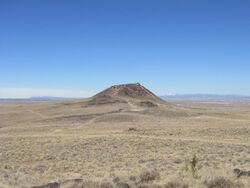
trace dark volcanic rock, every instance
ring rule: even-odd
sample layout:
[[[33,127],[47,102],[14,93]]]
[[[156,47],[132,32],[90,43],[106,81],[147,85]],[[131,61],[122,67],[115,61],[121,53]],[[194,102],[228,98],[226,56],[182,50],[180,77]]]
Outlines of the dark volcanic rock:
[[[250,177],[250,171],[247,171],[241,170],[237,168],[233,170],[233,172],[237,177],[246,176]]]
[[[158,103],[167,104],[167,102],[163,100],[146,88],[138,83],[134,83],[136,84],[129,84],[115,85],[97,94],[91,98],[88,102],[89,105],[100,105],[104,104],[121,103],[129,103],[134,102],[144,107],[156,107]]]

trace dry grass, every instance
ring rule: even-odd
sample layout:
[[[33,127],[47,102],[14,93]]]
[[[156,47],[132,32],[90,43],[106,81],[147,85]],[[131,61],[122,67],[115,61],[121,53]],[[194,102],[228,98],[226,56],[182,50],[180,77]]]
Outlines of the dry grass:
[[[250,177],[246,176],[237,177],[232,170],[237,168],[246,171],[250,171],[250,106],[245,103],[230,103],[230,100],[225,106],[218,103],[177,102],[186,105],[177,107],[159,107],[146,110],[141,107],[135,109],[129,104],[124,103],[96,106],[86,106],[84,101],[63,101],[61,102],[0,104],[0,187],[29,187],[48,184],[50,182],[58,182],[61,187],[106,187],[111,186],[125,188],[127,185],[131,187],[146,187],[207,188],[250,187]],[[190,169],[190,162],[195,154],[197,158],[197,170],[195,178]],[[79,178],[78,182],[74,181]]]
[[[205,182],[205,184],[207,187],[208,188],[234,188],[241,187],[241,186],[235,183],[228,179],[226,179],[223,177],[216,177],[215,179]]]

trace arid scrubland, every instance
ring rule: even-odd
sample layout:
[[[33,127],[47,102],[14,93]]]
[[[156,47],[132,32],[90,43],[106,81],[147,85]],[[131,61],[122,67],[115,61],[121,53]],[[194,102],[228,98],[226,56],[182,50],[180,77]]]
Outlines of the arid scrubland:
[[[111,101],[108,97],[108,103],[98,101],[94,104],[88,100],[75,100],[69,101],[0,103],[0,187],[30,187],[35,186],[48,187],[97,187],[106,188],[117,187],[124,188],[135,187],[196,188],[234,188],[239,187],[250,188],[250,101],[174,101],[165,105],[157,103],[157,107],[151,105],[144,107],[148,102],[142,104],[134,101]]]

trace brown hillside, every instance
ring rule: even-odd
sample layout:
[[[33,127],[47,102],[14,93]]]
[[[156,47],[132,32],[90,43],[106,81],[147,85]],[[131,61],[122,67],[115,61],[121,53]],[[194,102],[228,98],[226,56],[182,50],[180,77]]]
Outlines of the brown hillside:
[[[166,104],[166,102],[157,96],[149,90],[140,84],[138,83],[131,83],[133,84],[129,84],[115,85],[99,93],[94,96],[89,100],[88,104],[93,105],[105,104],[116,103],[124,103],[133,102],[144,106],[153,107],[157,106],[157,104]]]

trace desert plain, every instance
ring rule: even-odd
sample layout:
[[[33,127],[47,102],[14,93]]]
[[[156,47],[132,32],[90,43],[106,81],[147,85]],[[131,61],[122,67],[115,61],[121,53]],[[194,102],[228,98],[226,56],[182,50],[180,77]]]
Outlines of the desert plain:
[[[19,188],[40,187],[93,187],[110,188],[114,187],[127,188],[145,187],[188,188],[213,188],[250,187],[250,101],[246,100],[207,100],[180,100],[162,101],[140,85],[123,85],[113,87],[89,99],[82,99],[51,101],[30,101],[0,102],[0,188],[15,187]]]

